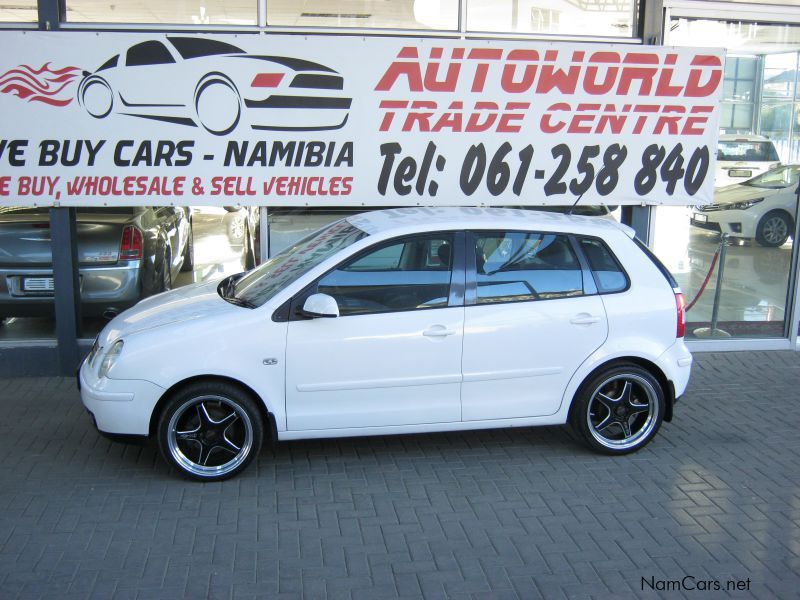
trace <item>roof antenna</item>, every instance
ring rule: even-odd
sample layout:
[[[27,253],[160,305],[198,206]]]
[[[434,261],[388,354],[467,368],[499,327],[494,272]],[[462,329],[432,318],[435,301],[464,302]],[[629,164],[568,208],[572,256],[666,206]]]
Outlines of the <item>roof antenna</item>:
[[[581,199],[585,192],[581,193],[570,208],[568,212],[567,211],[567,215],[571,216],[575,207]]]

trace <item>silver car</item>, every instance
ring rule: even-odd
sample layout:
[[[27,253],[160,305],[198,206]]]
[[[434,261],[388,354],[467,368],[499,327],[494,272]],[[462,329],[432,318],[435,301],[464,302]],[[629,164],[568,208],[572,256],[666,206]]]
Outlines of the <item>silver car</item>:
[[[193,266],[193,245],[191,219],[188,209],[177,207],[89,207],[77,209],[77,245],[82,315],[111,318],[144,297],[170,289],[174,278],[180,270],[191,270]],[[49,215],[45,208],[13,208],[0,213],[0,320],[10,317],[54,316],[53,302],[54,292]]]

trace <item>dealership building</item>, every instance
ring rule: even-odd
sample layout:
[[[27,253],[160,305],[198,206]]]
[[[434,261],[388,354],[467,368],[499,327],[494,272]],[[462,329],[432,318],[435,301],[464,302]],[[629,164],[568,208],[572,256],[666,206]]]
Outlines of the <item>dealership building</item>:
[[[560,210],[625,222],[672,272],[688,300],[686,336],[692,350],[796,349],[799,321],[797,235],[798,170],[786,166],[800,163],[800,2],[688,0],[136,0],[12,0],[0,6],[0,109],[4,114],[0,144],[0,366],[3,375],[72,373],[107,320],[140,298],[167,289],[235,273],[262,262],[329,222],[366,210],[447,205]]]

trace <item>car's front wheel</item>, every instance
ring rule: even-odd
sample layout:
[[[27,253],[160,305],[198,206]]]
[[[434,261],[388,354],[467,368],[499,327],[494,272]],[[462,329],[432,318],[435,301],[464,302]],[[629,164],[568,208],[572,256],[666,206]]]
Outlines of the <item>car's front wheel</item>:
[[[784,244],[787,240],[792,230],[792,226],[790,217],[782,211],[777,210],[769,212],[763,216],[758,225],[756,231],[756,241],[761,245],[767,247],[778,247]]]
[[[207,131],[215,135],[226,135],[235,129],[241,117],[241,100],[238,90],[233,82],[226,76],[221,73],[209,73],[199,82],[196,88],[194,98],[195,107],[199,122]]]
[[[263,439],[263,423],[260,412],[254,401],[247,393],[235,386],[224,382],[199,382],[185,387],[172,397],[164,408],[158,423],[158,441],[161,452],[165,459],[188,478],[204,481],[214,481],[226,479],[235,475],[247,467],[260,450]]]
[[[607,454],[626,454],[642,448],[654,437],[662,423],[665,404],[665,396],[661,385],[653,375],[641,367],[631,364],[618,364],[595,375],[584,384],[576,396],[571,413],[571,422],[585,443],[593,450]]]

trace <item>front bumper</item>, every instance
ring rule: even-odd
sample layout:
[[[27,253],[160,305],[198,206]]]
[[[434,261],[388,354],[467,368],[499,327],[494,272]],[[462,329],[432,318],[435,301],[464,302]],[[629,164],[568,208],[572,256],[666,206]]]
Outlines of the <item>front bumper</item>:
[[[158,401],[164,393],[165,389],[151,382],[144,380],[118,380],[107,378],[98,378],[96,372],[97,365],[93,366],[84,360],[78,373],[78,382],[83,404],[93,417],[97,428],[101,433],[145,436],[150,434],[150,422],[153,411]]]
[[[726,233],[732,237],[743,238],[754,238],[759,219],[762,213],[751,209],[739,210],[697,211],[692,214],[691,225],[720,233]],[[706,217],[706,222],[701,221],[702,217]]]

